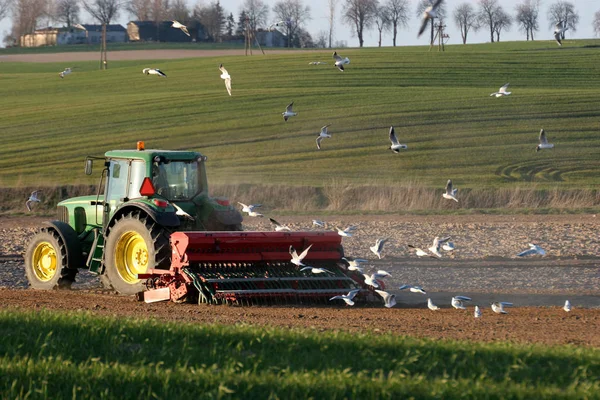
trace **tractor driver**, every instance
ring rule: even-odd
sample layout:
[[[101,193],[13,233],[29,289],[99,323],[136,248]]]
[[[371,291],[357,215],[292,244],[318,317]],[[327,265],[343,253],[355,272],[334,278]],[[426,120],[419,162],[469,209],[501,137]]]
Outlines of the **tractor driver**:
[[[152,170],[152,182],[154,186],[157,193],[162,196],[169,198],[168,194],[169,192],[169,186],[165,170],[163,166],[158,163],[153,163]]]

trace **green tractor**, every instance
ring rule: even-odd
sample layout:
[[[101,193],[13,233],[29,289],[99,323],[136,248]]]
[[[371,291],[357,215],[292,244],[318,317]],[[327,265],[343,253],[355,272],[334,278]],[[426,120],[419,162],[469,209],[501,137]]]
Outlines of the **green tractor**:
[[[143,281],[137,277],[152,268],[169,268],[171,256],[170,234],[175,231],[241,231],[243,218],[239,211],[230,205],[226,199],[209,197],[205,168],[206,157],[197,152],[189,151],[146,150],[143,142],[138,142],[137,150],[117,150],[107,152],[104,158],[86,157],[85,173],[91,176],[94,159],[103,160],[103,167],[97,194],[67,199],[57,204],[58,219],[47,223],[32,238],[28,246],[25,258],[26,274],[32,288],[46,290],[71,287],[79,268],[86,268],[99,275],[105,286],[123,294],[134,294],[144,289]]]

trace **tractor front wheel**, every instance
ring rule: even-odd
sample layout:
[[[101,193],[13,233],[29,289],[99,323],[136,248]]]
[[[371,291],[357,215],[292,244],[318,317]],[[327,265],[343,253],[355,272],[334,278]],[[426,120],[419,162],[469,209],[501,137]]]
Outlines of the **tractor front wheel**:
[[[169,268],[171,252],[168,232],[146,215],[139,213],[129,213],[118,219],[110,229],[106,241],[104,256],[105,276],[107,283],[120,294],[131,295],[144,290],[143,280],[138,279],[137,275],[145,272],[150,268]]]
[[[67,268],[67,258],[68,250],[57,232],[51,229],[43,228],[34,235],[27,248],[25,256],[25,270],[30,286],[35,289],[46,290],[69,288],[74,280],[76,272]]]

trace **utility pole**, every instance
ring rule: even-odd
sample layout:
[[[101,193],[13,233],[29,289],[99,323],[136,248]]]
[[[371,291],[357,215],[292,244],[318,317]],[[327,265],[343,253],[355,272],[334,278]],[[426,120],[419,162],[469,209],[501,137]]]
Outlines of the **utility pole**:
[[[107,27],[105,22],[104,24],[103,22],[102,27],[101,47],[100,54],[100,69],[104,70],[108,68],[107,63],[106,39],[106,31]]]
[[[248,50],[250,51],[250,55],[252,55],[252,40],[254,39],[256,43],[256,44],[261,51],[264,56],[265,53],[260,44],[256,36],[255,36],[250,24],[249,16],[246,16],[245,23],[245,53],[246,57],[248,54]]]
[[[441,21],[438,25],[434,25],[435,31],[435,35],[430,45],[429,51],[431,51],[431,49],[434,45],[434,44],[437,38],[438,42],[438,51],[445,51],[444,44],[445,44],[444,39],[450,38],[448,34],[444,34],[444,29],[447,25],[443,25]]]

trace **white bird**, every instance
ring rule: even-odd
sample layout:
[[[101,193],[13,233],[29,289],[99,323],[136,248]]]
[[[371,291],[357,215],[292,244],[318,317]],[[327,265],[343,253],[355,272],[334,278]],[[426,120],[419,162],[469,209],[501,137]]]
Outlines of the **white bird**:
[[[295,112],[293,112],[293,102],[286,107],[286,111],[281,114],[286,122],[290,117],[295,116],[298,114]]]
[[[348,57],[342,58],[342,57],[338,55],[336,51],[334,51],[333,56],[333,57],[335,61],[334,65],[341,71],[343,72],[344,70],[344,65],[348,64],[350,63],[350,59]]]
[[[439,310],[440,308],[432,302],[431,298],[428,298],[428,308],[431,310]]]
[[[220,64],[219,68],[221,72],[222,72],[220,76],[224,81],[228,93],[231,97],[231,77],[228,72],[223,66],[223,64]]]
[[[426,292],[421,286],[417,286],[409,285],[406,284],[399,287],[399,290],[409,289],[410,292],[417,293],[426,294]]]
[[[351,226],[350,226],[344,229],[342,229],[336,226],[336,229],[339,235],[343,237],[352,237],[352,233],[356,228],[357,227]]]
[[[317,61],[313,61],[308,63],[310,64],[308,65],[323,65],[328,63],[325,62]]]
[[[262,204],[253,204],[247,205],[243,203],[239,202],[237,203],[242,206],[242,212],[250,213],[254,211],[256,207],[257,208],[258,208],[262,206]]]
[[[491,304],[492,311],[498,314],[508,314],[508,312],[504,310],[504,307],[507,306],[511,306],[514,304],[507,302],[495,302]]]
[[[371,286],[375,288],[379,288],[379,285],[377,281],[376,280],[376,275],[374,274],[370,275],[366,274],[363,274],[365,284]]]
[[[363,273],[363,271],[362,264],[368,262],[368,260],[364,259],[356,258],[352,258],[342,257],[343,260],[348,264],[348,268],[346,268],[350,271],[357,271]]]
[[[331,138],[331,134],[329,134],[327,129],[330,124],[322,127],[319,135],[316,139],[317,147],[320,151],[321,147],[321,141],[325,138]]]
[[[284,231],[291,231],[291,228],[288,227],[279,223],[275,220],[273,218],[269,218],[270,222],[275,225],[275,231],[279,232]]]
[[[159,69],[155,68],[144,68],[143,71],[144,74],[149,75],[157,75],[163,77],[167,77],[167,75]]]
[[[536,152],[540,151],[542,149],[547,149],[554,148],[554,144],[549,144],[544,129],[541,129],[539,136],[539,142],[540,142],[536,147]]]
[[[379,259],[383,258],[382,257],[381,253],[383,249],[385,243],[386,243],[388,239],[387,238],[385,239],[377,239],[375,245],[371,246],[370,249],[374,254],[378,256]]]
[[[490,94],[490,96],[500,97],[505,96],[507,96],[511,94],[511,92],[507,92],[507,89],[509,85],[509,83],[506,84],[500,88],[498,92],[493,92],[495,93]]]
[[[311,243],[299,256],[293,246],[290,246],[289,251],[289,252],[292,257],[291,261],[289,261],[299,267],[302,266],[307,266],[301,262],[306,256],[308,252],[312,246],[312,244]]]
[[[67,75],[72,73],[72,68],[65,68],[64,71],[60,72],[59,74],[60,78],[64,78]]]
[[[372,278],[375,279],[380,279],[388,277],[392,277],[392,275],[386,271],[384,270],[378,270],[378,271],[372,274]]]
[[[452,180],[450,178],[447,182],[446,189],[445,193],[443,193],[442,197],[449,200],[453,200],[457,202],[459,201],[456,197],[457,191],[459,189],[453,188]]]
[[[521,252],[522,253],[517,254],[518,257],[523,257],[525,256],[538,254],[542,256],[546,254],[545,250],[539,246],[532,243],[529,243],[529,249]]]
[[[176,210],[176,215],[185,217],[193,221],[196,219],[182,209],[181,207],[174,203],[171,203]]]
[[[307,266],[299,270],[302,271],[310,270],[310,272],[314,274],[327,273],[334,275],[334,273],[324,268],[320,268],[316,267]]]
[[[286,25],[286,21],[281,20],[281,21],[276,22],[270,25],[267,29],[268,31],[272,31],[274,30],[277,25],[277,27],[281,26]]]
[[[443,0],[437,0],[434,4],[426,8],[423,14],[421,25],[421,26],[418,33],[418,38],[423,33],[429,20],[431,19],[432,20],[437,17],[437,10]]]
[[[482,315],[482,313],[479,307],[476,304],[474,311],[474,317],[476,318],[480,318]]]
[[[562,46],[561,38],[564,33],[569,28],[566,25],[566,21],[559,21],[555,26],[554,33],[554,37],[556,41],[559,46]]]
[[[432,246],[427,249],[432,252],[436,257],[440,258],[443,256],[440,252],[441,245],[446,242],[450,239],[450,237],[440,238],[436,236],[433,241],[433,242]]]
[[[41,190],[35,190],[37,191],[33,191],[26,202],[26,206],[28,210],[28,211],[32,211],[32,207],[31,209],[32,204],[36,202],[40,202],[41,200],[39,197],[39,193],[41,193]]]
[[[455,250],[455,246],[453,242],[447,242],[442,245],[442,249],[446,251],[450,252]]]
[[[313,219],[312,221],[312,225],[320,228],[324,228],[325,226],[325,222],[321,220]]]
[[[348,294],[344,295],[338,295],[331,298],[330,301],[338,299],[344,300],[344,302],[348,305],[352,306],[356,303],[352,300],[361,290],[362,289],[357,289],[350,291]]]
[[[390,308],[391,308],[397,304],[396,301],[395,295],[381,290],[375,290],[375,292],[379,294],[383,299],[385,304],[385,307]]]
[[[409,147],[405,144],[400,144],[395,133],[394,127],[392,126],[391,125],[389,132],[389,138],[391,142],[391,146],[388,148],[391,150],[395,153],[400,153],[401,148],[402,149],[406,149]]]
[[[564,305],[563,310],[567,312],[570,312],[572,309],[571,302],[570,304],[569,300],[566,300]]]
[[[467,301],[471,301],[471,298],[464,296],[454,296],[451,301],[451,305],[456,309],[466,309],[465,305],[464,307],[464,302]]]
[[[411,248],[415,249],[416,255],[420,257],[427,256],[433,257],[423,250],[422,249],[410,244],[409,243],[408,247]]]
[[[177,21],[173,20],[172,23],[171,27],[178,29],[179,29],[184,32],[187,36],[191,36],[190,35],[186,26],[182,24]]]

